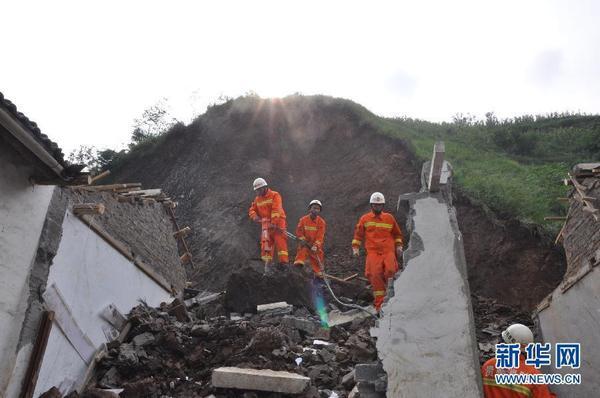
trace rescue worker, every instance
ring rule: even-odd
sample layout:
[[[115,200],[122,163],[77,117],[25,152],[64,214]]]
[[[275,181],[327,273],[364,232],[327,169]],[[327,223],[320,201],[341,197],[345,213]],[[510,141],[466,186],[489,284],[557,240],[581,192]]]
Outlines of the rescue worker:
[[[265,266],[270,266],[274,259],[275,248],[277,250],[278,264],[284,269],[289,263],[287,243],[287,236],[285,235],[286,225],[286,215],[283,208],[281,195],[277,192],[270,189],[264,178],[256,178],[253,183],[253,188],[257,195],[249,208],[249,215],[250,219],[262,225],[261,238],[261,259],[265,262]]]
[[[309,205],[309,214],[300,218],[296,231],[296,235],[300,242],[294,263],[294,265],[300,267],[304,266],[307,259],[309,260],[312,268],[316,277],[322,278],[322,271],[321,266],[324,261],[324,256],[323,247],[326,228],[326,222],[319,215],[322,210],[322,203],[318,200],[312,200]]]
[[[495,375],[503,372],[507,373],[522,374],[541,374],[535,367],[525,363],[524,351],[528,344],[533,343],[533,333],[527,326],[517,323],[511,325],[502,332],[502,337],[505,343],[511,344],[519,342],[521,350],[519,364],[518,368],[496,369],[496,358],[491,358],[483,364],[481,371],[482,372],[484,396],[486,398],[553,398],[557,396],[550,392],[548,386],[543,384],[496,384]]]
[[[361,217],[356,225],[352,246],[353,255],[358,258],[360,246],[364,243],[366,254],[365,275],[372,286],[375,309],[379,312],[385,297],[388,280],[392,278],[399,269],[398,260],[402,258],[403,248],[403,234],[393,215],[383,211],[385,201],[384,194],[375,191],[370,198],[371,212],[365,214]]]

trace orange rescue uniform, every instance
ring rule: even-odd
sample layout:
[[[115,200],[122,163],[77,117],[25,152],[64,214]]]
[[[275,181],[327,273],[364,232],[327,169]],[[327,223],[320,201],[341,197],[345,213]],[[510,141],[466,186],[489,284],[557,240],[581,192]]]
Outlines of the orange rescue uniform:
[[[289,263],[288,255],[287,237],[281,230],[286,230],[286,215],[282,205],[282,200],[281,196],[278,192],[268,189],[265,196],[256,196],[249,209],[248,216],[252,219],[259,217],[263,223],[263,239],[261,239],[261,257],[263,261],[270,262],[274,257],[274,249],[277,248],[277,256],[280,263]],[[268,224],[272,224],[281,229],[272,228],[268,228]]]
[[[495,378],[495,374],[503,372],[518,374],[541,374],[534,366],[525,364],[525,357],[521,354],[519,362],[519,367],[515,369],[495,369],[496,358],[492,358],[485,362],[482,368],[482,372],[484,395],[485,398],[554,398],[557,396],[550,392],[547,385],[539,384],[496,384]]]
[[[294,264],[305,265],[306,258],[309,258],[312,268],[316,275],[322,276],[322,271],[320,268],[319,262],[323,265],[324,257],[323,247],[326,228],[326,223],[318,214],[313,222],[309,214],[300,219],[296,231],[296,236],[300,239],[301,243],[299,246]],[[317,250],[316,252],[311,251],[312,246],[316,246]],[[302,242],[304,242],[308,243],[309,247],[305,246]]]
[[[379,311],[384,300],[388,280],[393,277],[398,270],[398,264],[395,250],[397,246],[403,247],[403,234],[393,215],[382,211],[380,216],[371,211],[360,218],[355,228],[354,238],[351,245],[358,250],[363,242],[367,253],[365,271],[365,275],[369,280],[373,290],[375,308]]]

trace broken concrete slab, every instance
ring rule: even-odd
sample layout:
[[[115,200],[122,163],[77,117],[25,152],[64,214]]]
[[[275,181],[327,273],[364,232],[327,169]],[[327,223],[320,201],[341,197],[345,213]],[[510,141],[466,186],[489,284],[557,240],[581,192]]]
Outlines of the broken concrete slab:
[[[212,302],[218,299],[223,293],[221,292],[216,293],[208,292],[201,292],[196,296],[192,298],[188,299],[184,301],[186,307],[190,307],[194,305],[204,305]]]
[[[221,367],[212,371],[212,386],[219,388],[230,388],[246,390],[253,390],[274,392],[290,394],[301,394],[310,384],[310,378],[293,373],[282,371],[275,371],[267,369],[260,370],[256,369],[249,369],[234,367]]]
[[[370,332],[377,338],[377,348],[388,376],[388,396],[439,396],[468,398],[481,397],[482,391],[474,324],[461,235],[458,226],[454,209],[445,202],[441,194],[420,193],[401,196],[410,203],[409,225],[411,232],[409,246],[404,255],[405,269],[394,282],[395,296],[390,298],[383,308],[384,315],[376,328]]]
[[[329,327],[333,327],[350,323],[355,320],[362,319],[366,318],[370,316],[368,312],[357,309],[353,309],[348,311],[342,312],[338,310],[333,310],[328,313],[328,323]],[[374,307],[367,307],[366,310],[375,313]]]
[[[276,303],[271,303],[259,305],[257,305],[257,312],[260,313],[267,311],[286,308],[290,305],[286,302],[274,302]]]
[[[257,313],[260,315],[278,315],[276,316],[291,314],[293,311],[293,306],[285,302],[278,302],[272,303],[267,304],[257,305]]]

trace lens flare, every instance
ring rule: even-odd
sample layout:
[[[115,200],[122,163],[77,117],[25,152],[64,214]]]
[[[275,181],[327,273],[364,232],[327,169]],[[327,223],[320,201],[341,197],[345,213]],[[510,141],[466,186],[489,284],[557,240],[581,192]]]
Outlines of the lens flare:
[[[317,313],[320,319],[321,327],[325,329],[329,329],[328,319],[328,315],[326,307],[326,303],[323,295],[322,286],[323,282],[319,280],[315,280],[313,283],[312,294],[313,303]]]

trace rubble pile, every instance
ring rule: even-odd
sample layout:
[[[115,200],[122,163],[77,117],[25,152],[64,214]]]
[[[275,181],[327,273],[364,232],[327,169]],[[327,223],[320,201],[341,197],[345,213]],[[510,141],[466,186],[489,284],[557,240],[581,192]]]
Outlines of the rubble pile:
[[[536,328],[529,313],[521,311],[517,308],[505,305],[500,303],[495,299],[471,294],[475,320],[480,363],[483,364],[486,360],[495,356],[495,345],[502,342],[501,332],[511,324],[518,323],[526,325],[536,334]]]
[[[357,364],[374,362],[378,359],[375,346],[368,329],[373,325],[373,319],[357,313],[354,319],[327,329],[304,307],[296,307],[283,303],[265,306],[257,313],[207,314],[207,307],[222,308],[219,304],[200,305],[194,300],[185,300],[192,305],[187,310],[184,302],[177,299],[156,309],[141,305],[133,309],[128,318],[133,327],[123,343],[115,341],[109,344],[107,354],[98,366],[95,388],[122,389],[120,397],[210,397],[284,397],[289,395],[278,393],[215,388],[210,382],[214,369],[225,367],[285,371],[310,378],[311,386],[296,397],[347,397],[355,383],[351,374]]]

